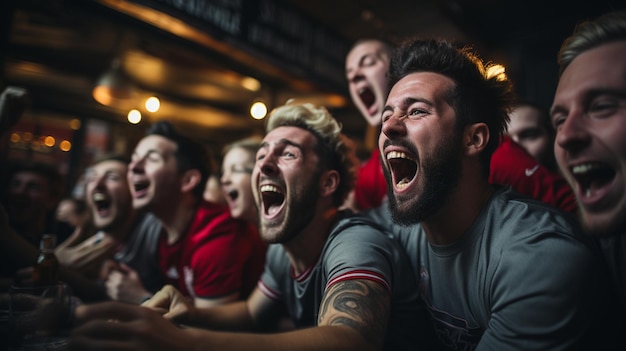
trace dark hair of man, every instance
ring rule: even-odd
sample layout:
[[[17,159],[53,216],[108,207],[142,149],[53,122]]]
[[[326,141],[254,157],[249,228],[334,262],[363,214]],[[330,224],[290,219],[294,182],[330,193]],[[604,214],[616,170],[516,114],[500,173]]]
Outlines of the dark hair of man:
[[[431,72],[443,75],[453,80],[456,84],[447,94],[446,100],[457,114],[456,133],[462,133],[465,127],[475,123],[483,122],[487,124],[490,136],[487,146],[481,156],[484,174],[488,177],[491,156],[497,147],[501,136],[505,133],[509,119],[508,114],[515,97],[511,83],[504,74],[498,74],[488,75],[487,67],[483,62],[469,47],[460,47],[444,40],[426,39],[412,39],[405,42],[395,51],[390,63],[389,79],[391,87],[406,75],[417,72]]]
[[[174,156],[176,157],[178,170],[181,173],[193,169],[200,171],[201,177],[200,181],[193,190],[193,194],[197,199],[201,199],[203,195],[206,182],[211,171],[207,150],[200,144],[190,138],[179,133],[169,121],[162,120],[157,122],[150,127],[146,133],[146,136],[153,135],[158,135],[173,141],[177,146]]]

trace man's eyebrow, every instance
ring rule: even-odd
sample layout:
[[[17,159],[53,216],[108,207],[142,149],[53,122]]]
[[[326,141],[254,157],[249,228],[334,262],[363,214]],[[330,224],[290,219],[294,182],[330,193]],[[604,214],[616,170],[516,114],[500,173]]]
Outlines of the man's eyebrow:
[[[582,97],[583,101],[587,103],[600,96],[609,96],[621,99],[626,99],[626,92],[621,89],[609,87],[599,87],[601,88],[592,89],[584,93]],[[567,109],[565,106],[555,105],[550,108],[549,113],[550,119],[556,113],[564,113]]]
[[[160,156],[163,154],[156,149],[150,149],[145,153],[143,154],[142,158],[152,154],[156,154]],[[133,156],[140,156],[138,152],[136,151],[134,151],[133,154]]]
[[[302,149],[302,146],[299,144],[290,140],[285,138],[282,138],[275,142],[275,144],[277,144],[288,145],[296,147],[300,149]],[[265,148],[269,146],[269,142],[265,141],[264,141],[260,144],[259,149]]]
[[[430,106],[434,105],[432,101],[428,100],[429,99],[421,98],[407,97],[401,101],[400,108],[405,108],[410,105],[417,102],[421,102],[426,104]],[[383,109],[383,113],[389,110],[393,112],[393,107],[390,105],[386,105]]]

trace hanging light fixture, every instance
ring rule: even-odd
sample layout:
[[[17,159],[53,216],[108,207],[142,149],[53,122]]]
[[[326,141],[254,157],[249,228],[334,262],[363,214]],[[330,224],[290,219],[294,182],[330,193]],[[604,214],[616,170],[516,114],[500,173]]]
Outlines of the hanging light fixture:
[[[134,90],[132,85],[128,78],[122,69],[120,60],[116,58],[112,62],[110,68],[101,75],[96,84],[92,92],[92,95],[96,101],[105,106],[117,105],[129,102],[129,100],[134,96]]]

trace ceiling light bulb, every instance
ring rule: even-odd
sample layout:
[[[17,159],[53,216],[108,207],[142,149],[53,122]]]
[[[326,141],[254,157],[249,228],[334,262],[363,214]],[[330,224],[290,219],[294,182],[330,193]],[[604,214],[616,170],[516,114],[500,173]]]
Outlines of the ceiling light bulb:
[[[159,110],[160,106],[160,100],[156,97],[152,96],[146,100],[145,107],[147,111],[151,112],[155,112]]]
[[[250,109],[250,113],[253,118],[258,120],[262,119],[266,116],[267,112],[267,106],[262,102],[258,101],[253,103]]]

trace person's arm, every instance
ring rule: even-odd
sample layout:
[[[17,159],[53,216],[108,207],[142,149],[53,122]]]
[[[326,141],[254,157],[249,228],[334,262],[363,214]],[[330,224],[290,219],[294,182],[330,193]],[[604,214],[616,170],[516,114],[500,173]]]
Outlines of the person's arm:
[[[275,322],[272,311],[276,310],[275,301],[271,300],[258,289],[254,290],[247,301],[239,301],[209,308],[196,306],[191,299],[185,296],[173,286],[167,284],[151,298],[141,305],[164,312],[163,316],[179,324],[217,330],[242,331],[254,331],[259,330],[265,325]]]
[[[322,302],[317,327],[307,328],[284,333],[268,334],[236,333],[204,330],[196,328],[180,328],[150,309],[113,303],[79,306],[76,310],[76,321],[81,325],[73,330],[70,345],[72,349],[107,350],[121,350],[125,349],[142,350],[164,349],[173,350],[253,350],[257,351],[272,350],[381,350],[386,328],[389,310],[390,298],[388,291],[379,283],[367,280],[347,280],[335,284],[327,290]],[[225,309],[243,311],[242,302],[206,310]],[[251,299],[261,293],[256,290]]]
[[[225,304],[231,303],[239,300],[240,295],[239,292],[235,292],[224,296],[212,298],[194,298],[194,304],[198,307],[205,308],[209,308],[219,306]]]

